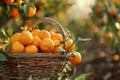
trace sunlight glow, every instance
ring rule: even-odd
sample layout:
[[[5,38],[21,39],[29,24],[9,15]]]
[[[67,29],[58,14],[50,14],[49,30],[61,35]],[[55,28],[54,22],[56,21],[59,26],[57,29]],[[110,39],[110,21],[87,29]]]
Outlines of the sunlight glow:
[[[70,13],[71,19],[80,19],[84,18],[89,17],[89,13],[92,13],[92,9],[91,9],[94,4],[95,4],[95,0],[74,0],[74,2],[72,3],[74,3],[71,8],[71,15]],[[70,0],[70,1],[71,1],[72,0]]]
[[[117,21],[115,24],[115,25],[118,30],[120,30],[120,25]]]

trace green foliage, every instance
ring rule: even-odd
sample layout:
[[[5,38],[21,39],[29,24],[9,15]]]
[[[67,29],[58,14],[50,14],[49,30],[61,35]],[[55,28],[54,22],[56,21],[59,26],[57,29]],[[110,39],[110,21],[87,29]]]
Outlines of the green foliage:
[[[89,74],[91,73],[84,73],[86,74],[82,74],[76,78],[74,79],[77,80],[86,80],[87,76],[91,75]]]
[[[27,80],[33,80],[32,76],[31,74]]]
[[[11,50],[12,46],[12,44],[8,44],[5,48],[6,53],[7,52]]]
[[[57,77],[53,76],[51,76],[49,80],[58,80]]]
[[[7,60],[5,56],[1,51],[0,53],[0,61],[6,61]]]
[[[105,44],[110,47],[119,47],[120,41],[120,33],[119,35],[120,29],[119,31],[120,23],[120,9],[119,11],[120,7],[120,1],[116,0],[98,0],[93,8],[92,23],[96,25],[96,27],[99,31],[97,33],[95,32],[99,38],[99,39],[103,38],[105,40]],[[108,32],[112,32],[111,33],[113,36],[109,39],[108,39],[105,37]],[[91,24],[90,26],[92,26]],[[103,29],[104,27],[104,31]]]
[[[84,38],[78,37],[77,43],[78,42],[89,41],[92,39],[88,38]]]
[[[28,5],[24,5],[23,7],[23,11],[25,14],[26,16],[28,13],[29,6]]]
[[[10,38],[13,34],[13,28],[9,27],[6,31],[7,34]]]

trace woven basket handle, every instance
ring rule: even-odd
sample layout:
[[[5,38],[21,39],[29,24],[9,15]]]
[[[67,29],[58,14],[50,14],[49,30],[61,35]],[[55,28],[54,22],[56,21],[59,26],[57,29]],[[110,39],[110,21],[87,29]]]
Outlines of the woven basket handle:
[[[42,17],[44,18],[41,18],[34,22],[26,28],[28,29],[26,30],[29,30],[36,26],[37,25],[44,22],[52,24],[59,28],[63,37],[63,41],[64,47],[63,47],[66,53],[66,42],[65,44],[66,39],[66,35],[64,30],[61,24],[59,23],[55,20],[51,18],[47,17]]]

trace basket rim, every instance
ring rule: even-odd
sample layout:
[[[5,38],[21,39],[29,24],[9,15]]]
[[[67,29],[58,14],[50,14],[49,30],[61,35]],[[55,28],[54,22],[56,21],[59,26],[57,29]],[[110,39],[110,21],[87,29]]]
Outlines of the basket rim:
[[[6,56],[17,58],[19,57],[20,58],[25,58],[23,57],[28,58],[39,57],[43,58],[41,57],[58,57],[65,58],[67,56],[65,54],[61,55],[62,53],[53,54],[47,53],[37,53],[33,54],[25,53],[5,53]]]

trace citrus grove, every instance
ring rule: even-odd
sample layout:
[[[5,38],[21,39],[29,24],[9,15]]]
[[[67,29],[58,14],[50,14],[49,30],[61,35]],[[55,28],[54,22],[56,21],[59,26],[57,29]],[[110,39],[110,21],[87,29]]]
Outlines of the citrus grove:
[[[12,45],[10,49],[10,50],[7,51],[7,53],[12,54],[21,54],[25,53],[29,54],[44,53],[52,54],[56,54],[60,53],[64,51],[64,50],[63,46],[64,47],[62,34],[51,31],[43,30],[35,29],[31,31],[27,30],[23,30],[22,32],[13,34],[7,44],[2,44],[1,47],[4,52],[6,52],[5,48],[9,45]],[[75,45],[72,39],[68,38],[67,39],[65,42],[66,46],[66,53],[68,54],[73,52],[75,48]],[[73,64],[77,64],[81,62],[81,56],[79,52],[74,52],[74,57],[70,59],[70,63]]]

